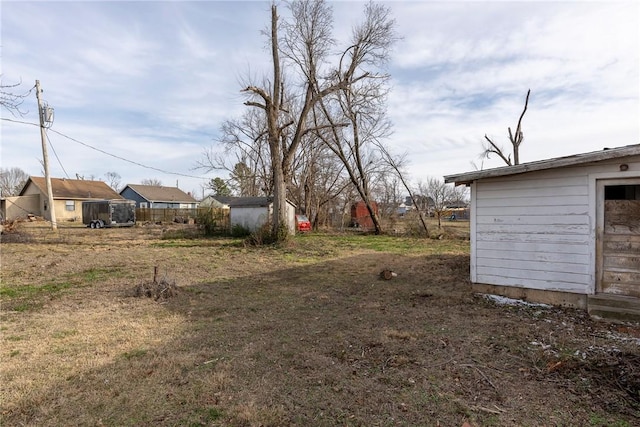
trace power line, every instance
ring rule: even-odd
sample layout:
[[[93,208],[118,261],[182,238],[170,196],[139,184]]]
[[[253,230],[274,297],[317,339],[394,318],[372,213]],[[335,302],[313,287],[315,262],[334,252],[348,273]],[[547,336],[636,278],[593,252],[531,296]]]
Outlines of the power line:
[[[148,169],[171,175],[173,175],[199,179],[208,180],[209,178],[169,171],[162,169],[150,166],[134,161],[125,158],[108,152],[76,139],[69,136],[63,133],[53,129],[47,129],[50,131],[70,140],[86,147],[92,149],[101,153],[126,162]],[[5,118],[0,118],[2,120],[22,124],[37,126],[39,126],[38,124]]]
[[[36,123],[22,121],[18,120],[15,120],[7,118],[0,118],[2,120],[3,120],[16,123],[30,125],[38,127],[40,125]]]
[[[49,137],[45,130],[45,135],[54,154],[60,166],[65,174],[68,179],[69,177],[69,175],[65,169],[50,139],[49,138]]]

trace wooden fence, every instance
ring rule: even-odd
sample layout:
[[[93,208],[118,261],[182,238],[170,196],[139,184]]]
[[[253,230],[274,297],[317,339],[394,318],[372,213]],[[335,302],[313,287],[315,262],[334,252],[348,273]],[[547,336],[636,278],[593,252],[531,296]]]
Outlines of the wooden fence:
[[[136,222],[167,222],[191,224],[206,223],[210,224],[215,223],[217,228],[224,230],[230,229],[230,223],[229,210],[220,208],[205,208],[189,209],[167,208],[136,208]]]

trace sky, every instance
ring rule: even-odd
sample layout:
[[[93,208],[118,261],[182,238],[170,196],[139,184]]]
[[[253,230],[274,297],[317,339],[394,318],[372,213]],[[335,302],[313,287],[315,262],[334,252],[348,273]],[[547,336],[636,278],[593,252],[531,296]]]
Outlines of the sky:
[[[272,70],[264,31],[270,23],[270,1],[60,1],[1,1],[0,65],[3,85],[23,82],[16,91],[28,94],[21,107],[25,115],[15,116],[1,108],[0,165],[4,168],[18,167],[33,176],[43,176],[41,143],[35,91],[28,93],[39,79],[44,101],[55,110],[55,119],[47,134],[51,177],[104,179],[107,172],[119,173],[122,184],[138,184],[144,179],[155,179],[202,197],[205,182],[215,177],[227,178],[226,172],[197,169],[207,149],[219,150],[220,124],[241,115],[245,108],[241,89],[248,78],[259,81]],[[479,159],[485,134],[508,150],[508,127],[515,129],[528,89],[532,90],[523,123],[524,139],[520,149],[521,163],[640,143],[640,2],[634,1],[493,1],[388,1],[400,40],[394,45],[388,69],[392,79],[387,108],[394,130],[386,142],[394,154],[407,155],[407,176],[414,185],[429,178],[503,166],[499,158]],[[346,46],[351,27],[362,17],[362,1],[333,1],[335,52]],[[280,14],[286,17],[285,3],[278,3]]]

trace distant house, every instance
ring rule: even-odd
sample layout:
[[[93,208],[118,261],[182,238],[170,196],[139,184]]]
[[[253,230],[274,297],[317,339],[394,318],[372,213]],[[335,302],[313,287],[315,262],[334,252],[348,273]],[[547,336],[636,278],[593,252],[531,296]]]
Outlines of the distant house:
[[[586,308],[592,315],[624,317],[633,312],[640,319],[640,144],[571,156],[455,175],[445,176],[445,182],[471,186],[470,230],[471,234],[471,279],[475,291],[498,294],[535,301]]]
[[[151,208],[160,209],[164,208],[185,209],[194,209],[198,207],[198,202],[189,194],[184,192],[176,187],[157,186],[147,185],[128,184],[119,194],[125,198],[136,201],[137,208]]]
[[[199,202],[199,207],[205,207],[229,209],[230,207],[229,203],[238,198],[237,197],[227,196],[208,195]]]
[[[82,215],[82,202],[90,200],[121,199],[123,198],[105,183],[100,181],[65,179],[51,178],[51,183],[54,202],[55,216],[57,221],[68,220],[80,220]],[[45,177],[30,177],[25,184],[18,196],[3,198],[1,209],[3,218],[8,220],[35,215],[50,220],[51,216]]]
[[[404,203],[400,203],[397,207],[396,210],[396,214],[400,216],[403,216],[408,212],[413,209],[413,206],[409,204],[410,205],[408,205]]]

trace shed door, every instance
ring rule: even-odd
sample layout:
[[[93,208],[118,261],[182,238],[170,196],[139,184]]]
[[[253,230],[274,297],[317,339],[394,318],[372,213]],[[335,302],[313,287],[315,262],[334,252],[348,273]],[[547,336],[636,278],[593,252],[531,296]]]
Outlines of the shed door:
[[[615,181],[604,181],[600,187],[599,195],[604,199],[599,210],[602,216],[602,227],[599,231],[599,246],[601,257],[598,261],[599,268],[597,292],[635,297],[640,298],[640,183],[636,180],[629,182],[617,180]]]

